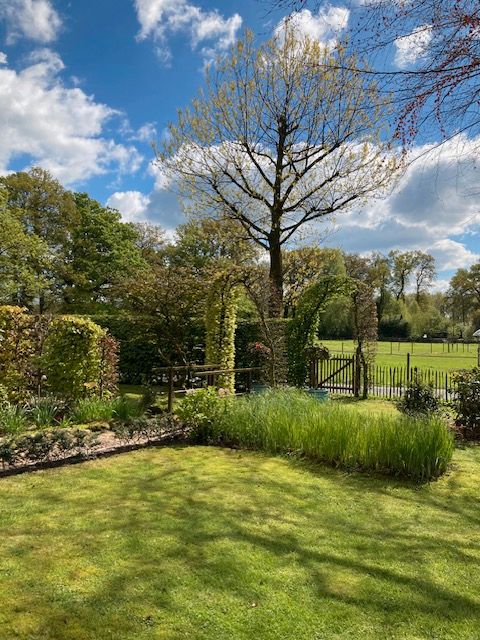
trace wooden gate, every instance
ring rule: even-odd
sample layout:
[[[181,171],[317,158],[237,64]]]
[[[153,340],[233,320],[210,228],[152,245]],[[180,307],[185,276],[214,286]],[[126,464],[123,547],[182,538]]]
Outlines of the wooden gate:
[[[355,394],[355,356],[335,356],[325,360],[320,360],[312,361],[310,367],[310,386],[313,388],[321,388],[340,393]]]

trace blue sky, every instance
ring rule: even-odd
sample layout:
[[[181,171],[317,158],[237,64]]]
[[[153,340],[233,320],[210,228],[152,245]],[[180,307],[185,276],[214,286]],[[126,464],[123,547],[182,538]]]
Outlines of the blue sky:
[[[0,172],[5,173],[38,164],[47,168],[69,188],[86,191],[102,202],[117,207],[127,220],[151,220],[171,230],[183,218],[175,195],[153,178],[151,141],[160,138],[168,122],[175,119],[176,109],[187,105],[204,80],[204,66],[218,53],[225,52],[246,27],[253,29],[259,39],[270,36],[285,14],[268,11],[268,3],[257,0],[86,0],[0,0]],[[460,137],[411,167],[392,196],[321,224],[313,233],[312,240],[354,251],[421,248],[433,252],[439,265],[439,286],[443,286],[453,270],[479,260],[480,194],[471,186],[478,183],[478,141]],[[325,6],[317,13],[305,11],[296,17],[299,30],[324,40],[351,21],[351,7],[340,1]],[[392,45],[390,64],[407,69],[423,51],[418,39]],[[435,132],[430,134],[415,151],[425,150],[435,139]]]

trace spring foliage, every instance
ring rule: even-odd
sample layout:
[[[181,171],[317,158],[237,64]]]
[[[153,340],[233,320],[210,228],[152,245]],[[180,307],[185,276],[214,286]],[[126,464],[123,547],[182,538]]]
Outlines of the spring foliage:
[[[234,273],[226,271],[217,276],[209,291],[206,312],[206,362],[217,366],[221,369],[233,369],[235,364],[235,335],[237,315],[238,293],[238,283]],[[219,377],[218,384],[233,393],[234,389],[234,374],[226,374]]]
[[[44,316],[33,316],[20,307],[2,306],[0,310],[0,380],[10,400],[21,400],[30,395],[40,393],[45,390],[73,400],[88,395],[101,395],[115,390],[117,382],[117,342],[103,329],[87,318],[68,316],[59,317],[52,321]]]
[[[65,316],[54,320],[45,344],[44,368],[49,388],[66,397],[75,398],[100,392],[100,382],[102,369],[101,342],[105,334],[103,330],[89,319],[70,316]]]

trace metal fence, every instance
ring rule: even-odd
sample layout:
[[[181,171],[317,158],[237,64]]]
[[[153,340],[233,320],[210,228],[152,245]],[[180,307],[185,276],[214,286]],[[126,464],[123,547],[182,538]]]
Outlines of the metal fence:
[[[453,394],[453,373],[427,368],[422,369],[415,367],[369,365],[368,372],[369,395],[389,399],[402,397],[410,381],[420,378],[425,382],[431,384],[437,397],[446,401],[450,400]],[[355,374],[357,365],[354,357],[340,356],[334,356],[329,359],[311,364],[310,377],[310,386],[327,389],[334,393],[352,396],[355,392]]]

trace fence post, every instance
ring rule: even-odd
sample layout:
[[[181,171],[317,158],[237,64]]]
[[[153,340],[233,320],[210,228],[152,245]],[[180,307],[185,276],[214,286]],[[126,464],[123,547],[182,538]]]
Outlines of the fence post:
[[[406,377],[407,379],[407,383],[410,379],[410,356],[411,358],[410,353],[407,353],[407,373]]]
[[[173,369],[171,366],[168,371],[168,400],[167,409],[169,413],[172,413],[173,407],[174,386],[173,381]]]
[[[250,368],[247,372],[247,374],[246,389],[247,393],[251,393],[252,383],[252,372]]]
[[[355,397],[359,397],[360,387],[360,360],[358,352],[355,355],[353,363],[354,363],[353,369],[354,373],[353,392]]]
[[[310,360],[309,379],[309,387],[314,389],[315,385],[315,362],[313,358]]]

